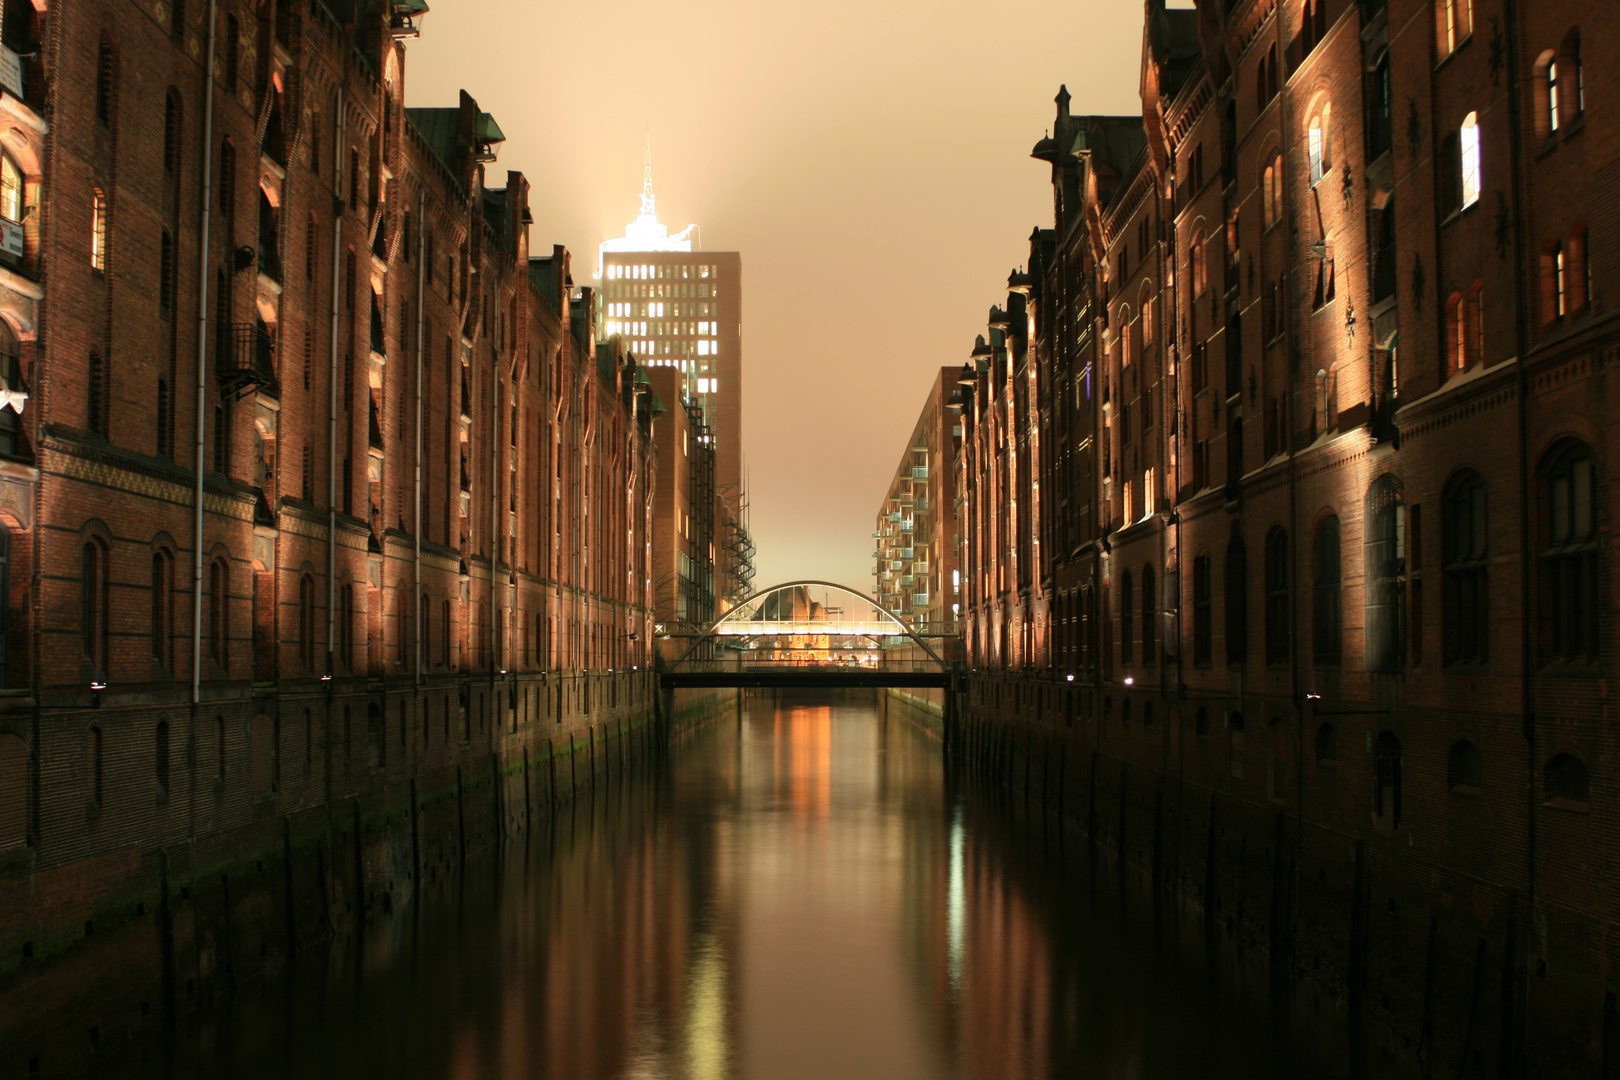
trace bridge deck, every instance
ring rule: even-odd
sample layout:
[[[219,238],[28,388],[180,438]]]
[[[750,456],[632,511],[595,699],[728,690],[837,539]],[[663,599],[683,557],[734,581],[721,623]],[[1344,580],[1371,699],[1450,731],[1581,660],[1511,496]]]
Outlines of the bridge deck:
[[[665,672],[660,674],[660,685],[666,689],[735,687],[750,688],[824,688],[949,687],[950,673],[943,671],[890,671],[853,668],[825,668],[804,667],[767,670],[741,670],[698,672]]]

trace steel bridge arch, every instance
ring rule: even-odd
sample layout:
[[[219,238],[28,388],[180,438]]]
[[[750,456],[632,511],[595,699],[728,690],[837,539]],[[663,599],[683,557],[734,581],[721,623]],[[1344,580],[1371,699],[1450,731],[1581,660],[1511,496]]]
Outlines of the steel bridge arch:
[[[875,599],[853,588],[834,582],[810,579],[801,579],[778,584],[754,592],[737,604],[733,609],[711,623],[707,629],[697,636],[671,665],[672,668],[682,664],[698,646],[721,639],[720,628],[756,601],[775,593],[794,588],[818,586],[835,590],[865,602],[899,629],[901,633],[919,647],[944,671],[949,671],[949,666],[906,622]],[[852,637],[873,637],[868,634],[850,633]]]

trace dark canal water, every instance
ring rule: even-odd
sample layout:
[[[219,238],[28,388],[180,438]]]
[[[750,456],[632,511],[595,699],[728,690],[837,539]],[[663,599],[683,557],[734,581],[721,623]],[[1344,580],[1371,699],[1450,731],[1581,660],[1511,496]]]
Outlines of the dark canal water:
[[[948,782],[939,746],[867,697],[750,699],[747,709],[678,750],[663,769],[566,810],[527,842],[472,864],[460,881],[239,991],[166,1045],[151,1045],[111,1076],[566,1080],[691,1078],[1234,1078],[1342,1075],[1338,1038],[1299,1036],[1260,965],[1225,946],[1208,946],[1170,911],[1156,911],[1063,831],[1014,802]]]

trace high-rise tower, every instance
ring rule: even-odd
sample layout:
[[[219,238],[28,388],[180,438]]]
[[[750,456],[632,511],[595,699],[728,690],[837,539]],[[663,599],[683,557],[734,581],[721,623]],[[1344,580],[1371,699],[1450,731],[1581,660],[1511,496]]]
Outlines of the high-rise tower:
[[[624,236],[604,241],[599,247],[598,332],[605,338],[617,336],[638,360],[650,366],[677,369],[683,398],[697,404],[713,450],[716,496],[715,560],[721,603],[745,595],[752,577],[752,544],[747,534],[740,443],[742,388],[741,325],[741,264],[739,252],[704,251],[692,238],[702,233],[695,223],[673,234],[658,220],[649,149],[638,217],[625,227]]]

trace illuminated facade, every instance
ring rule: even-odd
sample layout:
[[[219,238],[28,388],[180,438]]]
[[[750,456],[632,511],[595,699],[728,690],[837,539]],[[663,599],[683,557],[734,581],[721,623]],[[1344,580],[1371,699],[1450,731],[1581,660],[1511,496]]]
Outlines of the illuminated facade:
[[[956,495],[954,462],[961,418],[948,405],[958,388],[959,369],[947,366],[938,372],[877,517],[874,533],[874,596],[885,608],[909,622],[917,631],[949,633],[955,628],[960,599],[960,576],[957,569]]]
[[[1619,746],[1604,704],[1615,669],[1614,597],[1607,583],[1606,418],[1620,408],[1601,376],[1620,339],[1604,302],[1620,268],[1601,159],[1616,120],[1585,59],[1620,48],[1620,26],[1590,3],[1515,5],[1497,0],[1239,0],[1174,11],[1148,0],[1137,116],[1078,116],[1060,92],[1053,129],[1032,151],[1051,171],[1054,223],[1031,236],[1027,274],[1015,274],[962,374],[961,547],[972,725],[1008,725],[1028,753],[1069,763],[1026,782],[1058,786],[1125,863],[1206,868],[1174,879],[1191,901],[1319,970],[1357,1009],[1453,1070],[1479,1053],[1503,1074],[1582,1075],[1620,1057],[1606,972],[1620,960],[1594,885],[1620,855],[1603,821],[1620,811]],[[1425,997],[1428,972],[1491,966],[1502,994],[1477,1006]],[[1300,889],[1257,893],[1241,871],[1243,844],[1285,861]],[[1469,1044],[1489,1023],[1489,1053]]]
[[[112,1035],[141,1027],[207,999],[230,964],[204,960],[233,916],[221,882],[256,912],[271,879],[302,895],[326,829],[352,806],[352,857],[297,910],[357,919],[403,897],[450,844],[429,808],[485,792],[466,820],[465,845],[479,847],[515,824],[505,800],[532,790],[531,766],[649,715],[651,418],[645,385],[627,356],[596,346],[592,290],[575,285],[566,249],[530,247],[530,177],[494,166],[501,130],[466,92],[445,108],[405,109],[405,47],[424,6],[349,4],[342,22],[319,2],[137,6],[96,0],[39,18],[28,6],[6,8],[3,61],[22,62],[26,97],[7,81],[1,109],[18,127],[0,153],[0,357],[0,642],[0,956],[0,1073],[17,1073],[52,1040],[43,1019],[71,1015]],[[252,931],[269,945],[233,958],[238,979],[324,931],[289,904],[285,922]],[[159,986],[155,922],[162,916],[200,929],[165,940],[164,971],[195,973]],[[398,821],[420,837],[417,861],[397,861]],[[43,1074],[68,1071],[47,1055]]]

